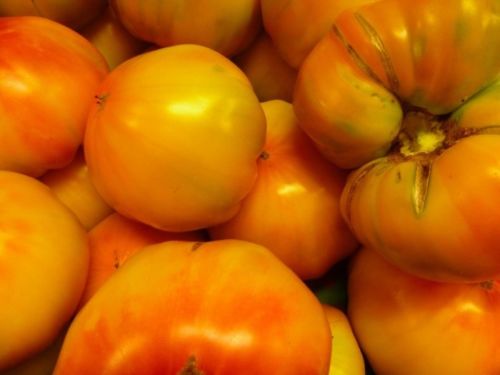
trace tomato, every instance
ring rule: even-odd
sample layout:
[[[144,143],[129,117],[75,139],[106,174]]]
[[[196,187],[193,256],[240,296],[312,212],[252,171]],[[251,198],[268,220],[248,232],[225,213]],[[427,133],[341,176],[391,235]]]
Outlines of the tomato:
[[[412,273],[432,280],[473,282],[492,278],[500,273],[500,250],[496,232],[500,219],[500,201],[496,198],[500,189],[500,157],[496,151],[500,147],[498,102],[500,85],[495,82],[500,71],[500,26],[497,3],[487,0],[473,2],[430,0],[415,2],[407,0],[384,0],[353,10],[346,10],[339,15],[331,31],[316,46],[304,62],[298,74],[293,104],[302,127],[329,161],[341,167],[354,170],[343,192],[341,209],[344,217],[360,242],[382,253],[386,259]]]
[[[84,143],[85,154],[90,174],[97,189],[108,203],[119,213],[160,229],[171,231],[189,231],[218,224],[235,215],[242,200],[250,190],[257,176],[257,161],[264,144],[266,123],[264,113],[248,79],[234,63],[214,50],[198,45],[179,45],[163,48],[137,56],[123,63],[110,73],[97,92],[97,100],[91,108]]]
[[[227,56],[231,56],[243,50],[256,36],[261,26],[260,0],[176,0],[172,1],[152,0],[110,0],[110,4],[125,28],[136,37],[161,46],[168,46],[187,43],[198,44],[211,48]]]
[[[102,287],[73,320],[66,337],[53,375],[104,374],[200,374],[327,374],[331,347],[330,328],[321,304],[301,280],[264,247],[245,241],[225,240],[203,242],[169,241],[147,247],[130,258]]]
[[[299,68],[305,58],[324,34],[328,32],[336,17],[343,9],[360,5],[378,0],[296,0],[292,1],[286,0],[261,0],[263,26],[273,41],[282,58],[293,68]]]
[[[291,101],[297,73],[295,69],[291,68],[281,57],[269,37],[266,33],[261,33],[246,50],[232,59],[242,70],[247,76],[251,82],[254,90],[261,102],[276,99]]]
[[[0,24],[0,120],[0,168],[28,174],[32,176],[39,176],[49,169],[60,168],[70,163],[82,141],[87,114],[97,86],[107,73],[108,68],[100,53],[83,37],[67,27],[45,18],[25,16],[27,17],[0,17]]]
[[[50,345],[73,315],[85,283],[88,264],[88,248],[86,232],[76,218],[50,191],[48,187],[32,177],[9,171],[0,171],[0,261],[0,299],[2,303],[0,316],[0,372],[21,362]]]
[[[38,179],[47,185],[58,198],[62,202],[75,214],[84,227],[88,230],[92,228],[113,212],[112,208],[103,200],[96,190],[90,178],[85,160],[81,149],[80,148],[74,158],[68,166],[60,169],[49,171]]]
[[[353,333],[351,325],[344,311],[330,305],[322,304],[329,323],[332,336],[332,345],[329,375],[365,375],[364,358],[356,338]]]
[[[324,159],[309,139],[300,129],[291,104],[280,100],[273,100],[262,103],[267,122],[267,130],[266,143],[258,165],[259,169],[257,181],[251,191],[243,201],[241,209],[233,218],[209,230],[211,236],[216,239],[227,238],[237,238],[261,244],[275,253],[280,259],[303,279],[307,279],[320,277],[335,263],[351,254],[357,248],[357,242],[343,220],[339,207],[340,197],[345,181],[345,173]]]
[[[79,29],[99,15],[105,7],[107,2],[106,0],[12,0],[2,0],[0,3],[0,16],[36,16],[45,17],[74,29]]]
[[[172,240],[180,240],[201,241],[206,239],[204,233],[201,231],[174,233],[161,231],[136,221],[130,220],[117,213],[113,213],[106,218],[91,230],[89,232],[89,251],[90,255],[89,268],[86,284],[81,300],[80,305],[83,306],[108,279],[134,254],[139,251],[144,247],[151,244]]]
[[[113,13],[111,8],[109,7],[104,11],[92,22],[79,32],[88,39],[102,54],[106,60],[110,69],[114,69],[117,65],[130,58],[144,51],[149,44],[136,38],[127,31]]]
[[[349,298],[348,315],[359,343],[376,374],[432,375],[457,374],[498,374],[500,367],[499,329],[500,309],[500,283],[496,281],[466,284],[458,283],[442,283],[430,281],[413,276],[388,263],[376,252],[371,249],[361,250],[355,257],[349,276]]]

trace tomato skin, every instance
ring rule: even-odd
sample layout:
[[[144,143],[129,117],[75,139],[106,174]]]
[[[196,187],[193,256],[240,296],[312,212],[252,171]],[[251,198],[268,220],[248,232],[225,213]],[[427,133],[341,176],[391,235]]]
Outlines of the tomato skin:
[[[267,249],[245,241],[226,240],[205,242],[171,241],[149,246],[129,259],[123,266],[94,296],[75,318],[66,336],[54,375],[74,374],[122,374],[127,372],[145,374],[178,374],[189,363],[205,374],[327,374],[331,344],[330,328],[321,304],[307,287]],[[186,373],[197,373],[191,368]]]
[[[330,325],[330,329],[332,333],[332,348],[329,375],[366,375],[365,371],[364,358],[347,316],[345,312],[336,307],[327,304],[323,304],[324,310]]]
[[[409,0],[381,0],[353,9],[347,9],[340,13],[329,33],[324,36],[307,57],[298,73],[294,104],[303,127],[331,161],[345,168],[355,168],[386,153],[398,134],[403,112],[413,108],[436,115],[448,114],[458,108],[461,104],[498,77],[500,54],[500,28],[494,2],[490,0],[477,1],[472,9],[468,9],[468,3],[455,0],[427,0],[416,3]],[[326,103],[323,107],[317,103]]]
[[[45,18],[25,16],[27,17],[0,17],[0,77],[0,99],[2,104],[0,108],[1,127],[0,168],[23,173],[37,177],[49,169],[60,168],[70,163],[82,141],[87,114],[95,90],[108,71],[106,63],[96,49],[83,37],[67,27]]]
[[[261,102],[275,99],[279,99],[291,102],[297,73],[296,69],[291,68],[280,56],[268,35],[263,32],[255,39],[251,45],[240,54],[239,54],[232,59],[242,70],[247,76],[251,82],[256,94]]]
[[[117,212],[163,230],[172,231],[188,231],[207,227],[224,221],[236,214],[241,200],[250,190],[257,176],[257,159],[263,149],[265,134],[265,116],[248,79],[231,61],[215,51],[199,45],[180,45],[160,49],[134,57],[113,70],[98,90],[98,102],[92,105],[84,141],[85,154],[91,177],[101,195]]]
[[[45,17],[76,30],[80,29],[100,14],[105,8],[107,0],[37,0],[36,2],[32,0],[3,0],[0,4],[0,16],[34,16]]]
[[[117,213],[112,213],[91,230],[89,232],[89,270],[86,283],[79,306],[83,306],[110,277],[134,254],[139,251],[145,246],[171,240],[202,241],[206,239],[206,235],[201,231],[175,233],[162,231],[133,220],[128,219]]]
[[[58,198],[62,202],[74,213],[85,228],[89,230],[113,212],[112,208],[103,200],[96,190],[90,178],[88,170],[82,150],[80,148],[71,163],[65,167],[60,169],[49,171],[38,179],[47,185]]]
[[[113,13],[109,5],[100,15],[79,32],[84,36],[102,53],[106,60],[110,69],[114,69],[118,65],[128,59],[146,50],[149,44],[136,38],[127,31]]]
[[[254,39],[261,27],[260,1],[256,0],[176,0],[167,2],[160,0],[110,0],[110,4],[123,25],[130,33],[136,37],[163,47],[179,44],[199,44],[215,50],[226,56],[231,56],[243,50]]]
[[[32,177],[9,171],[0,171],[0,204],[2,208],[0,215],[0,299],[2,303],[0,330],[0,342],[7,343],[0,346],[0,371],[14,366],[50,345],[74,313],[86,279],[88,263],[88,246],[86,232],[76,218],[50,191],[48,187]]]
[[[328,32],[335,19],[343,9],[357,6],[378,0],[338,0],[334,1],[326,0],[296,0],[292,1],[282,0],[261,0],[263,25],[283,59],[293,68],[299,68],[305,58],[324,34]]]
[[[448,124],[454,133],[463,135],[454,140],[450,135],[450,146],[442,149],[438,153],[405,158],[392,155],[376,160],[352,173],[348,180],[341,199],[341,209],[344,217],[360,242],[378,251],[390,262],[415,275],[432,280],[452,282],[477,282],[497,277],[500,273],[500,248],[497,238],[497,229],[500,222],[500,200],[497,193],[500,188],[500,157],[497,151],[500,147],[499,131],[500,115],[496,110],[500,96],[500,83],[499,81],[470,100],[451,116]]]
[[[298,275],[303,279],[317,278],[323,275],[331,266],[352,253],[357,247],[358,243],[344,222],[340,210],[340,196],[346,180],[346,174],[323,158],[306,135],[300,129],[291,104],[281,100],[272,100],[261,103],[267,120],[267,133],[263,156],[259,161],[258,178],[251,191],[243,201],[239,212],[230,220],[209,229],[211,237],[216,239],[229,238],[236,238],[257,243],[267,247]]]
[[[498,321],[500,314],[500,291],[498,281],[476,284],[439,283],[414,277],[393,266],[371,249],[366,249],[356,253],[349,278],[349,300],[348,315],[357,338],[369,362],[377,374],[411,375],[424,374],[434,375],[453,374],[497,374],[500,367],[500,361]]]

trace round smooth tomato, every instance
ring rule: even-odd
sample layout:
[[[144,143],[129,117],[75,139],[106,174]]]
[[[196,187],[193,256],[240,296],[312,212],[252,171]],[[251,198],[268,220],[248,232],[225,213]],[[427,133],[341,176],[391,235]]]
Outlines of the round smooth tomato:
[[[498,345],[500,338],[499,322],[500,316],[500,283],[496,280],[479,283],[441,283],[418,278],[403,271],[384,260],[377,252],[367,248],[357,253],[351,265],[348,288],[348,316],[357,339],[368,361],[376,374],[412,375],[477,374],[497,374],[500,367],[500,349]]]
[[[252,44],[241,53],[235,56],[233,60],[242,70],[247,76],[251,82],[255,92],[261,102],[275,99],[279,99],[291,102],[293,94],[293,90],[296,78],[297,71],[289,66],[281,57],[267,34],[262,31],[252,43]]]
[[[89,270],[86,283],[80,303],[80,307],[84,305],[109,278],[134,254],[139,251],[144,247],[151,244],[172,240],[178,240],[201,241],[207,238],[203,231],[196,231],[175,233],[162,231],[139,222],[127,218],[117,213],[113,213],[103,220],[88,232],[89,242]]]
[[[489,279],[500,275],[500,249],[496,231],[500,223],[500,203],[497,192],[500,188],[500,116],[498,109],[500,85],[497,81],[500,71],[500,24],[495,2],[482,0],[472,3],[453,0],[429,0],[418,2],[407,0],[382,0],[353,9],[344,10],[337,18],[330,32],[322,38],[305,60],[298,74],[293,105],[302,128],[310,136],[326,158],[341,168],[354,169],[343,192],[341,208],[344,217],[360,242],[383,254],[386,259],[412,273],[433,280],[471,282]]]
[[[10,0],[2,0],[0,3],[0,16],[37,16],[47,18],[77,30],[84,26],[100,14],[105,8],[107,1],[105,0]]]
[[[258,243],[268,248],[303,279],[319,278],[336,263],[351,254],[357,247],[357,242],[343,220],[340,210],[340,196],[345,183],[346,174],[340,169],[328,162],[316,149],[309,138],[300,129],[291,104],[281,100],[273,100],[262,103],[267,122],[266,142],[258,164],[258,175],[257,180],[249,194],[245,197],[238,213],[232,218],[217,226],[209,228],[210,235],[215,239],[228,238],[236,238]]]
[[[266,248],[249,242],[234,240],[203,242],[169,241],[147,247],[130,258],[87,303],[72,322],[64,341],[53,375],[104,374],[161,374],[165,375],[212,374],[276,374],[299,375],[328,374],[332,338],[328,322],[321,304],[304,283]]]
[[[128,32],[121,23],[113,12],[109,5],[98,17],[79,32],[90,41],[102,54],[106,60],[110,69],[114,69],[118,65],[128,59],[146,50],[149,44],[138,39]]]
[[[240,69],[226,57],[204,46],[190,44],[161,48],[129,59],[111,72],[97,91],[96,101],[91,108],[84,143],[85,156],[92,180],[103,198],[118,212],[125,216],[167,231],[186,231],[203,228],[226,221],[238,211],[241,201],[251,189],[257,176],[257,160],[264,145],[266,122],[264,113],[248,79]]]
[[[90,42],[76,32],[54,21],[42,17],[20,16],[18,17],[0,17],[0,110],[0,169],[11,170],[37,177],[50,169],[62,168],[70,163],[82,142],[88,112],[96,89],[109,70],[102,56]]]
[[[58,198],[62,202],[76,215],[81,223],[87,230],[91,229],[114,211],[102,198],[96,190],[90,178],[87,166],[84,157],[82,149],[79,149],[77,153],[69,165],[59,169],[49,171],[38,179],[47,185]]]
[[[158,0],[110,0],[110,4],[120,21],[130,33],[140,39],[162,46],[168,46],[187,43],[203,45],[219,52],[226,56],[231,56],[243,50],[255,38],[261,27],[260,0],[172,0],[168,1]]]
[[[0,261],[0,298],[2,305],[0,314],[0,371],[16,365],[49,346],[55,339],[72,317],[75,311],[86,280],[89,254],[86,232],[73,213],[60,202],[51,192],[49,188],[34,178],[14,172],[0,170]]]

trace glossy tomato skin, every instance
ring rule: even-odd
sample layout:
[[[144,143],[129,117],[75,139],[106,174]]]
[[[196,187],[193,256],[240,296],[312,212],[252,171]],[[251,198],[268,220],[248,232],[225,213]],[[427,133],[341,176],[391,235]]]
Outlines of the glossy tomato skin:
[[[455,0],[430,0],[415,2],[408,0],[381,0],[353,9],[349,8],[340,13],[331,29],[312,50],[299,71],[295,93],[294,104],[299,118],[303,126],[331,161],[347,168],[355,168],[387,152],[400,129],[403,110],[416,109],[436,115],[448,114],[458,108],[461,104],[490,83],[498,76],[500,56],[500,25],[495,2],[490,0],[477,1],[469,10],[469,3]]]
[[[500,222],[500,201],[496,192],[500,189],[500,157],[497,151],[500,147],[499,130],[500,114],[496,109],[500,101],[500,83],[499,81],[470,100],[451,116],[447,125],[453,129],[448,138],[449,146],[436,153],[409,158],[392,155],[376,160],[353,172],[349,178],[341,200],[341,211],[359,240],[377,250],[389,261],[411,273],[428,279],[453,282],[477,282],[497,277],[500,273],[500,248],[497,238],[498,226]]]
[[[194,373],[215,374],[327,374],[331,344],[330,328],[321,304],[306,286],[268,250],[258,245],[242,241],[227,240],[206,242],[172,241],[147,247],[129,259],[123,266],[94,296],[75,318],[67,334],[54,374],[122,374],[126,372],[141,374],[190,374]]]
[[[298,69],[306,57],[323,35],[328,32],[338,14],[345,8],[352,8],[363,4],[373,2],[378,0],[338,0],[334,1],[326,0],[296,0],[292,1],[282,0],[261,0],[263,24],[266,31],[270,36],[273,42],[281,56],[291,67]]]
[[[86,159],[92,179],[104,199],[121,214],[166,231],[184,231],[204,228],[227,220],[238,211],[241,199],[249,192],[257,176],[257,159],[263,149],[266,125],[264,113],[248,79],[235,64],[221,54],[200,45],[180,45],[160,49],[134,57],[113,70],[98,90],[98,100],[91,108],[84,144]]]
[[[57,197],[63,203],[74,213],[87,231],[91,229],[114,211],[102,198],[96,190],[90,178],[87,165],[84,159],[83,151],[80,148],[77,153],[69,165],[60,169],[49,171],[38,179],[46,184]]]
[[[370,248],[359,252],[354,258],[349,279],[349,299],[348,316],[361,346],[376,374],[433,375],[464,374],[497,374],[500,367],[499,337],[498,322],[500,314],[500,292],[498,280],[475,284],[439,283],[414,277],[387,262]]]
[[[89,242],[89,270],[85,286],[79,306],[83,306],[110,277],[134,254],[146,246],[157,243],[174,240],[199,241],[206,240],[206,234],[202,231],[196,231],[175,233],[162,231],[139,222],[127,218],[117,213],[112,213],[88,232]]]
[[[150,43],[138,39],[131,34],[126,30],[113,12],[109,5],[100,15],[79,32],[90,41],[102,54],[106,60],[110,69],[114,69],[118,65],[128,59],[146,50]]]
[[[105,8],[107,0],[37,0],[36,2],[31,0],[2,0],[0,3],[0,16],[37,16],[47,18],[62,24],[76,30],[80,29],[99,15]]]
[[[87,115],[95,90],[108,71],[107,65],[98,51],[83,37],[67,27],[45,18],[25,16],[27,17],[0,17],[0,77],[0,99],[3,104],[0,108],[1,130],[0,168],[23,173],[33,176],[39,176],[49,169],[60,168],[70,163],[82,141]]]
[[[76,218],[50,191],[48,187],[32,177],[9,171],[0,171],[0,204],[2,208],[0,215],[0,299],[2,303],[0,332],[0,372],[17,364],[49,346],[53,342],[74,313],[87,276],[88,258],[88,246],[86,232]]]
[[[267,247],[298,275],[303,279],[319,278],[336,263],[354,252],[358,245],[356,240],[343,220],[340,210],[340,196],[346,180],[346,173],[328,162],[315,148],[311,141],[300,129],[291,104],[281,100],[273,100],[262,103],[267,122],[266,142],[263,153],[258,165],[259,171],[257,180],[248,196],[243,200],[241,209],[233,218],[208,230],[213,238],[237,238],[257,243]]]
[[[140,39],[162,46],[190,43],[203,45],[219,52],[226,56],[232,56],[241,51],[255,38],[261,26],[260,2],[256,0],[176,0],[167,2],[160,0],[111,0],[110,4],[121,22],[130,33]]]

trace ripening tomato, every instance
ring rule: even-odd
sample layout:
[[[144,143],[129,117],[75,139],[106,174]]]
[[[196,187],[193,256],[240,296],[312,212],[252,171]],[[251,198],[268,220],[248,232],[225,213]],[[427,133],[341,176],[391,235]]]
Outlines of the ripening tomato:
[[[226,57],[206,47],[195,45],[176,45],[145,53],[128,60],[112,71],[97,91],[97,100],[91,108],[84,143],[85,154],[90,174],[97,189],[106,201],[118,212],[126,216],[167,231],[189,231],[218,224],[235,215],[242,200],[250,190],[257,176],[257,160],[264,146],[266,124],[264,113],[248,79],[240,69]]]
[[[2,0],[0,3],[0,16],[38,16],[48,18],[69,27],[78,30],[99,15],[105,8],[107,0],[12,0]]]
[[[500,372],[500,323],[500,283],[496,280],[486,282],[465,284],[460,283],[440,283],[421,279],[404,272],[386,261],[372,249],[364,249],[356,254],[350,271],[348,291],[349,295],[348,316],[359,343],[376,374],[411,375],[466,375],[475,374],[494,375]]]
[[[85,228],[89,230],[113,212],[112,208],[103,200],[96,190],[91,180],[88,172],[88,168],[84,159],[83,152],[80,148],[76,155],[69,165],[63,168],[49,171],[38,179],[48,186],[61,202],[62,202],[74,213]]]
[[[170,241],[148,246],[130,258],[87,303],[72,322],[65,340],[53,375],[142,374],[182,375],[195,374],[245,375],[266,374],[301,375],[328,374],[331,345],[331,333],[322,305],[304,283],[266,248],[249,242],[232,240],[206,242]]]
[[[275,99],[279,99],[291,102],[297,71],[289,66],[280,56],[268,35],[262,32],[247,49],[233,58],[233,60],[242,70],[247,76],[251,82],[255,92],[261,102]]]
[[[22,16],[18,17],[0,17],[0,169],[15,171],[38,177],[49,169],[60,168],[70,163],[82,141],[87,115],[97,86],[108,72],[108,67],[101,55],[91,43],[76,32],[54,21],[39,17]]]
[[[136,37],[161,46],[169,46],[179,44],[199,44],[215,50],[226,56],[231,56],[241,51],[254,39],[261,27],[260,0],[172,0],[168,1],[158,0],[110,0],[110,4],[120,21],[129,32]]]
[[[347,316],[345,312],[336,307],[327,304],[323,304],[323,308],[330,326],[332,337],[332,344],[329,375],[365,375],[365,369],[364,358]]]
[[[91,230],[89,232],[89,270],[85,287],[81,298],[80,305],[83,306],[110,277],[134,254],[139,251],[144,247],[151,244],[172,240],[178,240],[201,241],[206,239],[204,232],[198,231],[174,233],[162,231],[133,220],[128,219],[117,213],[113,213],[106,218]]]
[[[323,275],[331,266],[352,253],[357,247],[357,242],[342,218],[339,206],[341,193],[345,182],[346,174],[323,158],[306,135],[300,129],[291,104],[281,100],[273,100],[262,103],[267,122],[267,130],[266,143],[258,165],[259,171],[256,183],[242,203],[242,207],[234,217],[219,225],[208,229],[213,239],[236,238],[257,243],[267,247],[298,275],[303,279],[317,278]]]
[[[292,1],[286,0],[261,0],[263,26],[271,38],[282,58],[293,68],[299,68],[305,58],[324,34],[328,32],[336,17],[342,10],[348,7],[353,7],[367,3],[377,1],[377,0],[296,0]]]
[[[0,264],[0,300],[2,304],[0,311],[0,371],[16,365],[50,345],[73,315],[76,308],[86,280],[88,263],[88,245],[86,232],[76,218],[51,192],[49,188],[34,178],[10,171],[0,171]]]
[[[418,2],[407,0],[383,0],[352,10],[346,10],[339,15],[331,31],[316,45],[299,70],[293,104],[301,125],[328,159],[340,167],[357,169],[350,177],[342,196],[342,213],[354,233],[362,243],[382,253],[386,259],[410,272],[426,278],[445,281],[476,281],[488,279],[500,274],[500,245],[497,234],[500,223],[500,155],[496,150],[500,149],[499,82],[494,83],[500,72],[500,21],[498,4],[494,1],[427,0]]]
[[[85,37],[100,51],[106,60],[110,69],[114,69],[118,65],[128,59],[146,50],[148,43],[138,39],[128,32],[113,13],[111,8],[109,7],[104,11],[94,20],[79,32]]]

